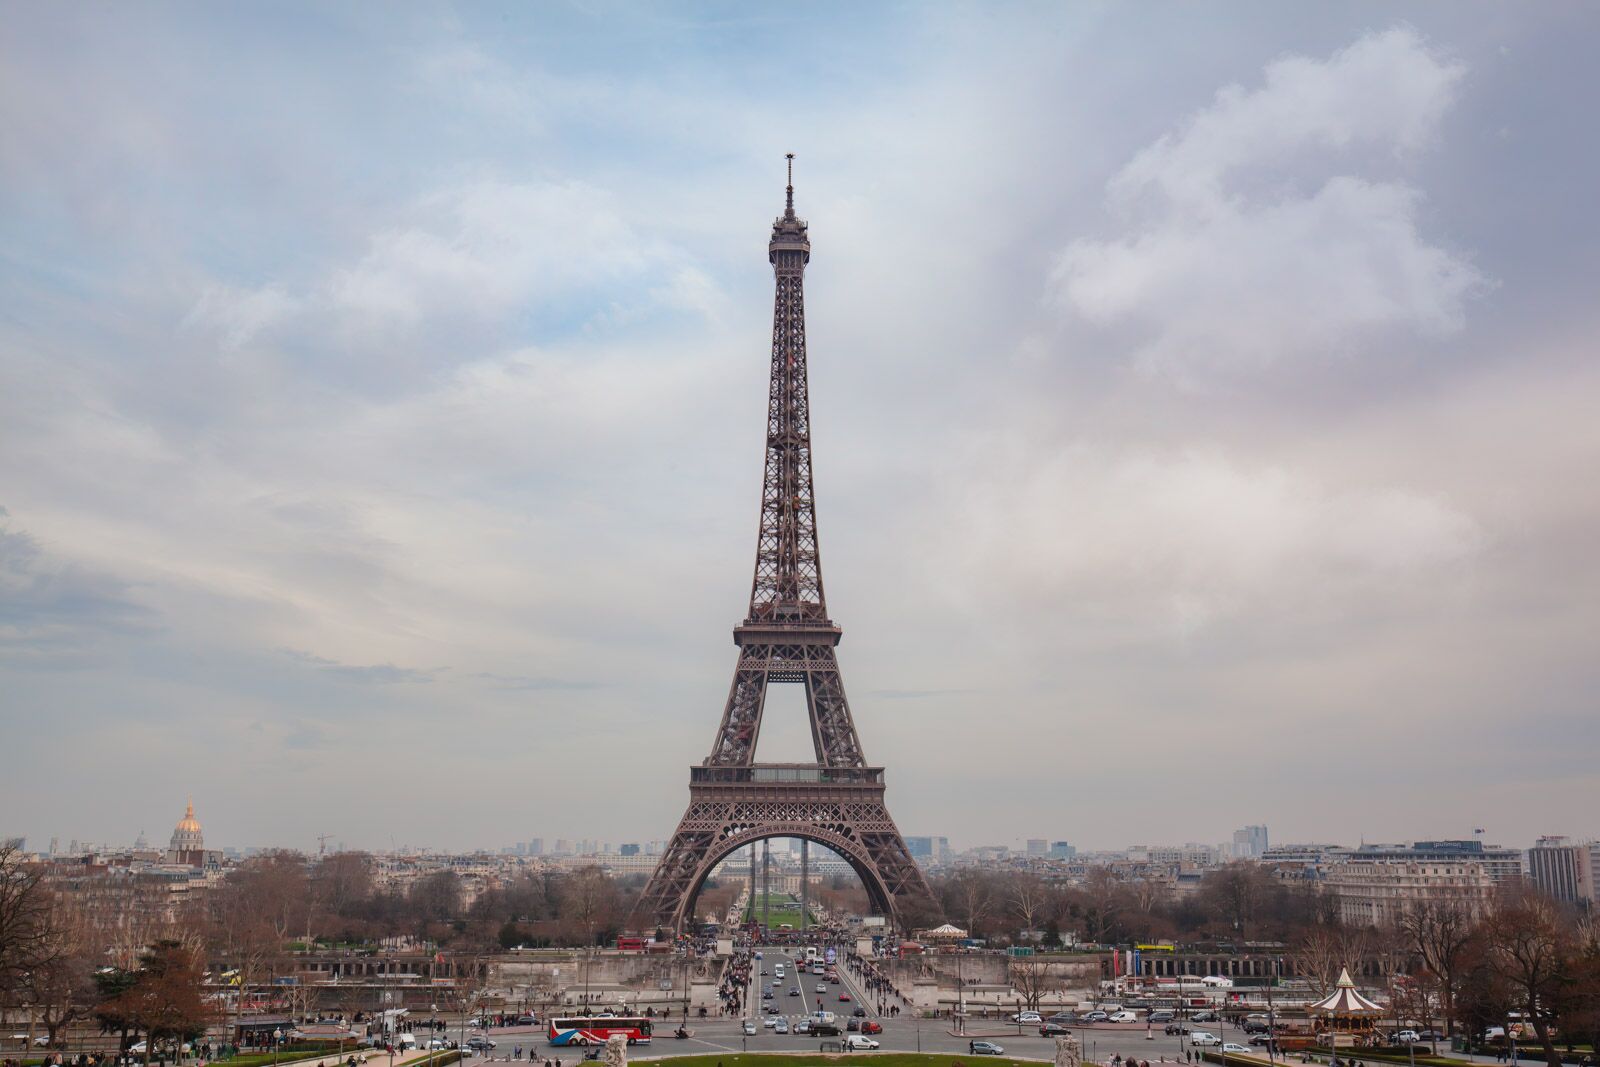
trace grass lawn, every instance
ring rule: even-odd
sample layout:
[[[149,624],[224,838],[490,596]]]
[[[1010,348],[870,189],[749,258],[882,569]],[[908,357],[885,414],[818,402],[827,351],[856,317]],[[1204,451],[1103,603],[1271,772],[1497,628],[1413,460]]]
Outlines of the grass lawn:
[[[948,1067],[958,1062],[967,1067],[1039,1067],[1039,1060],[1030,1061],[1001,1057],[948,1054],[924,1054],[872,1051],[865,1052],[830,1054],[791,1054],[787,1053],[703,1055],[671,1057],[672,1067],[756,1067],[805,1067],[809,1065],[827,1065],[835,1067],[841,1059],[889,1067]]]
[[[796,898],[788,894],[773,894],[765,900],[760,896],[756,896],[747,913],[748,918],[758,921],[765,919],[773,929],[786,922],[798,930],[801,922],[802,911]],[[812,924],[816,921],[813,915]]]

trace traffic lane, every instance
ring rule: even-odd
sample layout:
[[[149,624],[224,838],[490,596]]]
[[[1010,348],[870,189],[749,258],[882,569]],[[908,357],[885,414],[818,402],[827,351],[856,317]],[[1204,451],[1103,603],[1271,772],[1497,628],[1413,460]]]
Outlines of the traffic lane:
[[[840,977],[842,986],[848,991],[856,1003],[866,1009],[870,1018],[879,1019],[879,1014],[876,1009],[876,998],[870,995],[862,983],[854,974],[844,961],[842,955],[835,968],[835,973]],[[850,1015],[855,1004],[840,1004],[847,1009],[843,1014]]]
[[[884,1051],[966,1054],[971,1040],[991,1040],[1005,1048],[1007,1054],[1030,1059],[1053,1060],[1055,1048],[1054,1037],[1039,1037],[1036,1027],[1025,1027],[1019,1036],[1013,1024],[1004,1029],[993,1020],[980,1032],[952,1036],[948,1020],[900,1018],[881,1022],[884,1032],[873,1035]],[[738,1022],[719,1020],[711,1026],[696,1027],[696,1038],[686,1042],[657,1037],[647,1055],[658,1058],[691,1051],[697,1040],[712,1044],[720,1051],[781,1051],[810,1052],[818,1038],[814,1035],[777,1034],[758,1025],[758,1035],[744,1036]],[[1157,1030],[1146,1040],[1143,1030],[1103,1031],[1085,1028],[1075,1031],[1085,1058],[1105,1062],[1116,1056],[1160,1062],[1182,1062],[1187,1043]],[[786,1013],[783,1017],[791,1023],[805,1015]]]

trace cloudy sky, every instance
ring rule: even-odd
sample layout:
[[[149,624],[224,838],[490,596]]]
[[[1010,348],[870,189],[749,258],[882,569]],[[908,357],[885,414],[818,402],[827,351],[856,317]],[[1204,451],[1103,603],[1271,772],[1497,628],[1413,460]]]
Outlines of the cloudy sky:
[[[722,712],[754,554],[771,284],[764,248],[789,150],[814,246],[808,293],[819,510],[831,612],[847,632],[840,656],[868,758],[889,766],[890,803],[903,829],[977,845],[1044,836],[1092,847],[1218,839],[1260,820],[1278,841],[1470,836],[1521,845],[1541,833],[1600,834],[1600,488],[1594,39],[1600,15],[1589,5],[571,5],[24,5],[11,8],[0,57],[0,832],[111,841],[166,834],[191,794],[212,844],[488,847],[536,836],[641,840],[669,834]],[[775,691],[761,758],[803,756],[799,701]]]

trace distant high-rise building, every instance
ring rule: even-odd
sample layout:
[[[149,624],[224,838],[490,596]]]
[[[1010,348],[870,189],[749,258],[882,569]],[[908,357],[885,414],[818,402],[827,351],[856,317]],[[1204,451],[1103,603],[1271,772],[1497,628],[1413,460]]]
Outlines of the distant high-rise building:
[[[923,865],[942,863],[948,855],[949,846],[947,837],[930,836],[906,837],[905,839],[908,851],[914,860]]]
[[[1527,851],[1529,880],[1538,889],[1556,900],[1568,903],[1594,904],[1597,900],[1596,884],[1600,877],[1600,843],[1574,844],[1564,836],[1543,836]]]
[[[1040,858],[1045,857],[1048,853],[1048,847],[1049,843],[1047,839],[1028,839],[1026,843],[1026,854],[1030,857],[1036,857]]]
[[[1076,848],[1068,842],[1064,841],[1051,842],[1048,853],[1051,858],[1064,859],[1071,859],[1075,857],[1077,852]]]
[[[571,854],[572,850],[571,842],[567,839],[556,839],[554,848],[554,852],[559,855]]]
[[[526,844],[526,854],[532,856],[537,856],[542,854],[544,849],[544,844],[542,838],[532,838]]]
[[[636,843],[623,843],[620,847],[620,855],[625,856],[641,855],[641,846]]]
[[[1235,858],[1258,859],[1266,852],[1269,846],[1268,837],[1268,828],[1264,825],[1250,825],[1233,832],[1232,838],[1232,854]]]

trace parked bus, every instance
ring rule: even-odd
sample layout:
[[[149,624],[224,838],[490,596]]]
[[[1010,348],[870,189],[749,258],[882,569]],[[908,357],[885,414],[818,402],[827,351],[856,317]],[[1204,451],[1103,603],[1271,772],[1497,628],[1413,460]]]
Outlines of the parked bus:
[[[625,1036],[629,1045],[651,1042],[652,1020],[647,1017],[584,1017],[552,1018],[549,1024],[548,1041],[552,1046],[604,1044],[610,1035],[621,1034]]]

